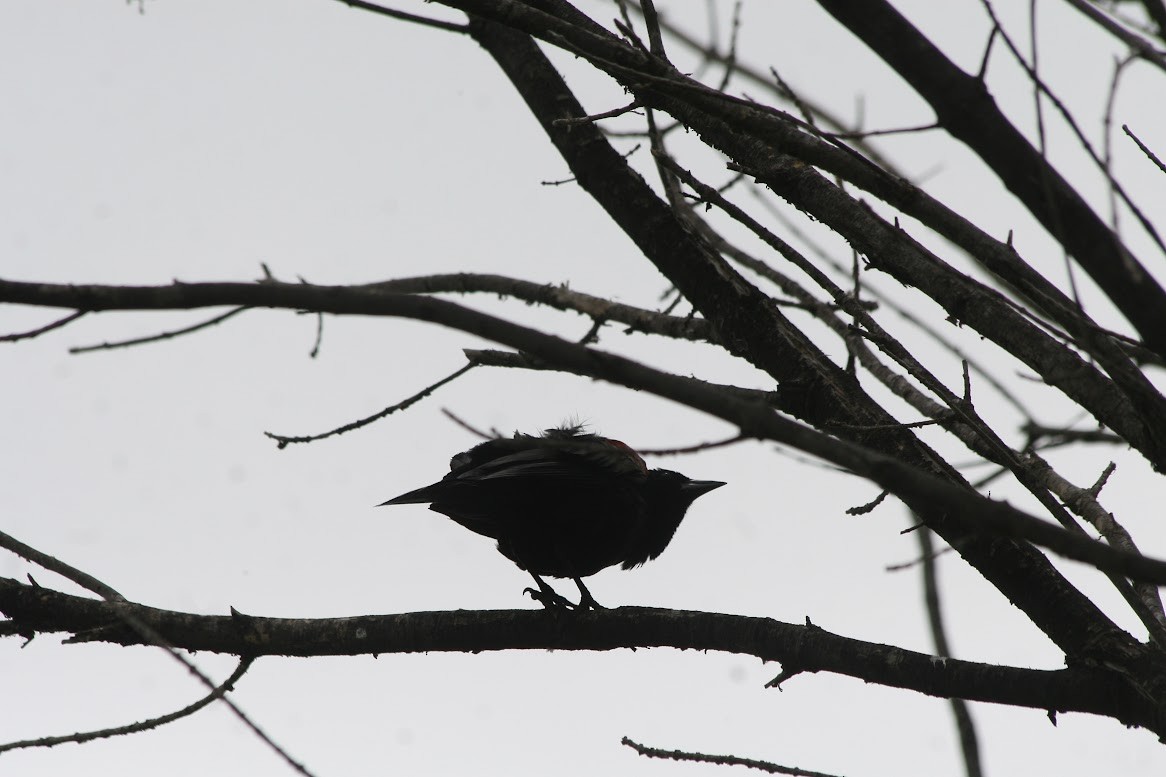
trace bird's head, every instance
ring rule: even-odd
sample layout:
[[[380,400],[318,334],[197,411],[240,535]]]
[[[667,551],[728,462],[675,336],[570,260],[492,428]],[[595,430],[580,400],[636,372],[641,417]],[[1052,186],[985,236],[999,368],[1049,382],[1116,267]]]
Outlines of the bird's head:
[[[726,484],[718,481],[693,480],[680,473],[663,469],[653,469],[648,472],[645,488],[645,496],[651,512],[680,518],[696,498]]]
[[[670,542],[689,507],[696,498],[725,484],[719,481],[704,481],[692,480],[681,474],[670,470],[654,469],[648,472],[643,487],[646,521],[631,547],[627,551],[627,556],[622,565],[623,569],[629,569],[659,556]]]

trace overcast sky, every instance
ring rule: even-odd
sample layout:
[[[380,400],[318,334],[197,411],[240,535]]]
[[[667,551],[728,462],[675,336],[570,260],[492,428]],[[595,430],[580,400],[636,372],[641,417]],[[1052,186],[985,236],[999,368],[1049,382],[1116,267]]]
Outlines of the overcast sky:
[[[499,272],[655,307],[667,284],[580,190],[540,183],[566,177],[565,166],[487,55],[468,39],[387,20],[325,0],[108,2],[0,3],[0,277],[23,280],[144,284],[260,278],[263,263],[280,279],[353,284],[446,271]],[[726,423],[641,395],[563,375],[478,370],[411,410],[342,437],[279,451],[262,433],[319,433],[403,399],[465,363],[460,349],[486,345],[472,337],[402,320],[326,319],[319,357],[311,359],[317,320],[285,312],[251,311],[208,332],[146,347],[72,355],[66,349],[181,327],[210,312],[96,315],[32,342],[3,346],[3,531],[93,574],[137,602],[184,611],[299,617],[535,606],[520,594],[529,579],[485,541],[421,506],[375,509],[384,499],[440,478],[451,455],[477,441],[442,415],[443,407],[486,429],[535,431],[574,416],[639,448],[685,445],[732,435]],[[233,695],[242,708],[316,775],[710,774],[719,767],[650,763],[618,744],[625,735],[648,745],[742,755],[853,777],[960,773],[947,702],[824,674],[795,677],[781,692],[762,688],[781,668],[743,657],[663,650],[258,660]],[[931,653],[916,571],[885,571],[919,553],[897,503],[858,519],[843,512],[876,496],[874,486],[764,445],[750,444],[651,463],[730,484],[698,501],[665,555],[636,572],[604,571],[588,583],[599,602],[727,612],[814,623],[838,634]],[[197,699],[204,690],[160,650],[62,644],[46,636],[26,645],[0,640],[6,703],[0,706],[0,742],[119,725],[170,711]],[[742,52],[848,116],[863,94],[868,127],[929,121],[928,113],[872,59],[859,80],[848,57],[869,57],[810,4],[773,5],[745,3]],[[0,755],[3,774],[284,775],[290,770],[219,705],[182,722],[132,737]],[[989,774],[1162,775],[1166,756],[1153,735],[1083,715],[1062,715],[1054,728],[1040,711],[973,705]],[[940,563],[957,657],[1053,670],[1064,664],[1058,651],[997,592],[950,554]],[[997,235],[1016,227],[1018,244],[1043,249],[1045,241],[989,179],[924,135],[883,147],[956,208],[971,206]],[[1070,11],[1050,3],[1045,59],[1074,84],[1071,99],[1094,106],[1108,83],[1109,55],[1080,63],[1073,42],[1090,29]],[[768,389],[761,376],[717,354],[606,330],[602,344],[670,369]],[[1144,506],[1162,499],[1138,458],[1111,451],[1119,466],[1107,507],[1126,517],[1145,552],[1166,556],[1166,534]],[[987,29],[979,3],[902,5],[926,30],[947,31],[961,65],[974,70]],[[580,338],[590,321],[482,298],[465,302]],[[1163,101],[1128,101],[1120,117],[1166,143]],[[70,584],[0,552],[0,574],[76,591]],[[574,81],[592,111],[616,107],[620,92],[588,76]],[[1082,569],[1061,565],[1131,629],[1117,598]],[[43,325],[52,312],[0,308],[0,331]],[[220,680],[235,666],[230,658],[198,654],[197,664]],[[1059,460],[1084,486],[1096,479],[1095,460]],[[1023,121],[1027,87],[1021,82],[1000,98]],[[1050,398],[1045,421],[1069,422]],[[1136,155],[1119,162],[1139,182]],[[690,30],[704,24],[690,4]]]

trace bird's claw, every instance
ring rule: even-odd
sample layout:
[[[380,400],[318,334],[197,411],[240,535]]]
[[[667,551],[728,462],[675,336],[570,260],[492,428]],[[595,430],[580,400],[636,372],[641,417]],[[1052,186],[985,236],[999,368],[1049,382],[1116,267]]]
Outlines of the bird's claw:
[[[538,590],[531,587],[526,587],[522,593],[530,595],[532,599],[540,603],[547,609],[576,609],[581,605],[577,605],[556,592],[552,590]]]

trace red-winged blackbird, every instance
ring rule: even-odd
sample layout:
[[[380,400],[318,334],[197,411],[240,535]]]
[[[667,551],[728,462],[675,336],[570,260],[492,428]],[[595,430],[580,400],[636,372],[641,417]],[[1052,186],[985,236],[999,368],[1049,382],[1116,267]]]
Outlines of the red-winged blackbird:
[[[513,438],[489,440],[451,458],[449,473],[441,481],[388,500],[384,505],[430,503],[430,509],[447,516],[473,532],[495,539],[499,551],[533,576],[540,590],[525,589],[545,606],[599,607],[580,579],[619,563],[628,570],[660,555],[668,545],[692,501],[725,483],[715,481],[695,481],[671,470],[648,469],[643,459],[625,443],[587,433],[578,426],[547,430],[542,437],[516,433]],[[569,602],[543,581],[542,576],[574,579],[582,596],[578,606]]]

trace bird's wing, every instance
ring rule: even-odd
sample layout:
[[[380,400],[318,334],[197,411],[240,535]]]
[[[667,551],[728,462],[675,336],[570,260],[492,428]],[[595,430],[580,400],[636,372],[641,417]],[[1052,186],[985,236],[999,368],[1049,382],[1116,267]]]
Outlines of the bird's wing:
[[[382,504],[389,505],[433,502],[457,495],[468,496],[467,488],[474,489],[476,484],[487,487],[509,484],[517,485],[519,480],[540,488],[565,487],[596,482],[597,478],[612,477],[637,481],[648,476],[642,459],[626,445],[592,435],[565,437],[537,437],[517,434],[514,438],[489,440],[453,457],[450,463],[450,471],[441,481],[403,494]]]
[[[630,459],[622,450],[610,446],[603,442],[590,442],[585,445],[544,445],[503,455],[452,471],[446,478],[461,481],[490,481],[519,478],[557,478],[564,481],[592,479],[599,475],[623,477],[644,475],[635,460]]]
[[[555,451],[531,449],[502,455],[451,473],[451,477],[460,480],[480,480],[533,475],[567,474],[571,468],[571,460]]]
[[[464,462],[461,467],[456,467],[442,480],[424,487],[413,490],[385,502],[380,506],[391,505],[428,503],[451,495],[452,490],[476,483],[499,483],[508,479],[549,478],[558,478],[566,482],[573,479],[582,479],[594,473],[593,469],[564,456],[548,457],[546,450],[529,449],[482,460]]]

